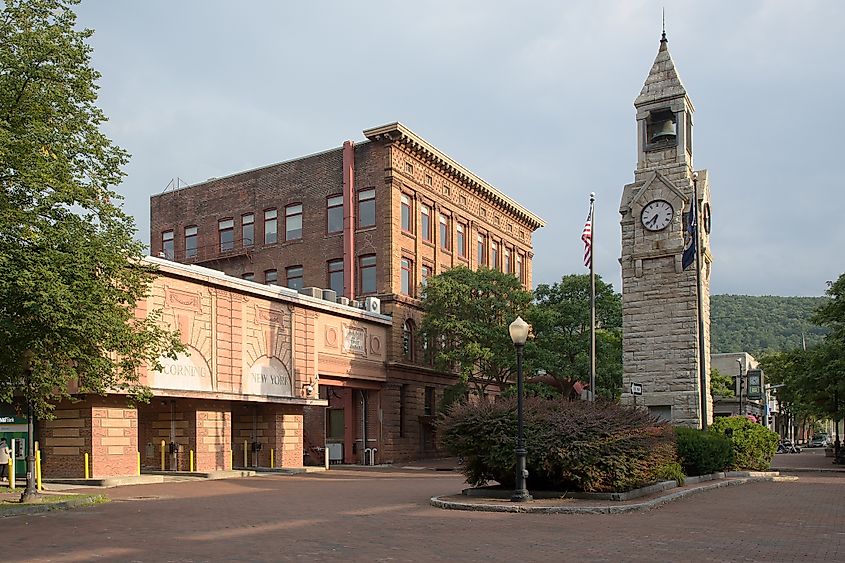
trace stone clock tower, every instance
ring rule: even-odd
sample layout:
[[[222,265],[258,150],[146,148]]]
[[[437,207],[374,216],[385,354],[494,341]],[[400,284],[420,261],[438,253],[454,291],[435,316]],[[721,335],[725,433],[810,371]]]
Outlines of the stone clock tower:
[[[702,400],[699,365],[703,360],[706,374],[704,396],[707,425],[712,419],[712,402],[709,390],[710,323],[709,314],[709,281],[712,258],[709,248],[710,213],[708,176],[705,170],[695,171],[693,163],[693,106],[672,61],[664,32],[658,53],[640,94],[633,103],[636,109],[638,160],[633,183],[625,185],[621,201],[623,332],[623,403],[646,407],[653,413],[676,424],[702,427]],[[695,261],[684,270],[683,249],[692,241],[688,231],[689,213],[694,203],[694,180],[697,186],[701,247],[701,300],[698,295]],[[699,339],[698,305],[700,301],[703,321],[703,339]],[[642,397],[631,395],[631,383],[642,385]]]

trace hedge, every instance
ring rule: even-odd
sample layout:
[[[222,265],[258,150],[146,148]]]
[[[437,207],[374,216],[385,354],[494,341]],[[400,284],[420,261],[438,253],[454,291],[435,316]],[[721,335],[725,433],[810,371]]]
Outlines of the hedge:
[[[733,461],[733,451],[730,439],[722,434],[685,427],[675,427],[678,457],[685,474],[692,476],[704,475],[728,469]]]
[[[744,417],[726,417],[715,419],[709,429],[712,434],[728,435],[733,449],[733,461],[730,468],[736,470],[766,471],[770,469],[772,460],[775,455],[779,438],[778,434]]]
[[[565,401],[530,398],[525,400],[524,426],[525,430],[529,489],[571,490],[605,492],[630,490],[656,481],[676,459],[675,440],[672,428],[643,411],[608,402]],[[481,485],[493,480],[509,488],[514,484],[516,428],[516,399],[502,399],[494,403],[482,401],[477,404],[455,404],[439,422],[438,430],[444,445],[452,454],[464,457],[464,474],[471,485]]]

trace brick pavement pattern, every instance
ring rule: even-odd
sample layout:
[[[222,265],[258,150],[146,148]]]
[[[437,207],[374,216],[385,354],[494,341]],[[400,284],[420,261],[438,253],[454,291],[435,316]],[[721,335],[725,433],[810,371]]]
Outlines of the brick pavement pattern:
[[[113,503],[74,511],[4,519],[2,526],[2,556],[5,561],[273,561],[686,561],[845,561],[845,474],[802,474],[796,482],[759,483],[716,490],[690,497],[648,512],[620,515],[551,515],[484,513],[442,510],[429,506],[429,497],[456,492],[463,482],[455,472],[371,470],[340,470],[294,477],[274,476],[210,482],[188,482],[122,487],[106,491]]]

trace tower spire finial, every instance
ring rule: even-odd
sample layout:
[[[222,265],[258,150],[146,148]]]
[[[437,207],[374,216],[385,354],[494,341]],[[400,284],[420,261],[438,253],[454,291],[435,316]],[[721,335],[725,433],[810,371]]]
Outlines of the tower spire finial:
[[[662,10],[662,28],[661,43],[664,43],[668,41],[666,37],[665,22],[665,6]]]

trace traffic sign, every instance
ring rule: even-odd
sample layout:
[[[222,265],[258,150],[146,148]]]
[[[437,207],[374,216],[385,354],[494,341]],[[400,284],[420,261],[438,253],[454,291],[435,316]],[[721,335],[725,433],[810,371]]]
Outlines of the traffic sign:
[[[635,396],[641,396],[643,393],[642,384],[632,382],[631,385],[631,394]]]

